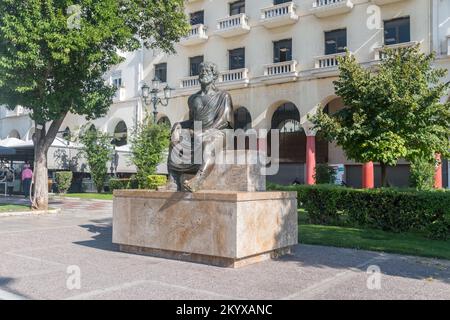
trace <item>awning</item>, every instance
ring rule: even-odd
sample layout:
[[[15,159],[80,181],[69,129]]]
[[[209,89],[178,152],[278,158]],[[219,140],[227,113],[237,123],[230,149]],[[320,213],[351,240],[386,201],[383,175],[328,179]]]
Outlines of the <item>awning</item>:
[[[15,155],[16,153],[15,149],[11,148],[5,147],[0,146],[0,156],[11,155]]]

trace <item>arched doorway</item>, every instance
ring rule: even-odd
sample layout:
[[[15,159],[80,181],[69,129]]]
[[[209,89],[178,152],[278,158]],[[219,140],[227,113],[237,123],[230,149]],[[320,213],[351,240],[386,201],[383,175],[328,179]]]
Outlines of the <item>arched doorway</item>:
[[[305,149],[306,137],[303,129],[300,123],[300,114],[296,106],[292,103],[288,102],[281,105],[275,110],[271,120],[271,129],[279,129],[279,164],[288,163],[305,163]],[[269,137],[269,143],[271,143],[270,136]],[[271,148],[269,148],[269,155]]]
[[[235,150],[250,150],[250,138],[254,139],[255,145],[257,140],[256,135],[249,137],[246,132],[252,128],[252,120],[251,115],[248,110],[244,107],[238,107],[234,112],[234,120],[233,118],[234,124],[235,133],[235,137],[234,146]],[[256,144],[255,146],[252,148],[256,148]]]
[[[128,141],[127,142],[128,134],[128,130],[126,124],[123,120],[121,120],[116,125],[114,130],[112,144],[113,144],[118,147],[126,145]]]

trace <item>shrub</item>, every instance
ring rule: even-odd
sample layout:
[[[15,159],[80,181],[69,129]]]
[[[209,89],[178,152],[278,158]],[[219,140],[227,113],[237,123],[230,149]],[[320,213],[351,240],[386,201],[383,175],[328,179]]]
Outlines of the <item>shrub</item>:
[[[318,164],[315,169],[315,173],[314,177],[317,184],[332,184],[335,182],[336,178],[336,169],[325,164]]]
[[[417,159],[411,162],[410,171],[410,185],[418,190],[431,190],[434,184],[435,166],[435,162],[431,162],[424,159]]]
[[[58,188],[58,192],[63,194],[67,192],[68,191],[70,187],[72,182],[73,174],[71,171],[65,171],[61,172],[56,172],[55,175],[55,180],[57,184]]]
[[[115,190],[126,189],[137,189],[138,187],[138,181],[133,177],[131,178],[127,178],[121,179],[113,178],[109,180],[109,187],[111,193]]]
[[[170,139],[170,129],[165,124],[154,124],[152,117],[146,117],[134,130],[131,140],[131,161],[136,167],[137,171],[136,176],[139,183],[139,188],[151,188],[148,184],[148,176],[156,174],[156,168],[164,159],[164,153],[168,150]]]
[[[397,189],[389,188],[383,189],[363,190],[327,185],[306,186],[302,185],[285,187],[269,185],[269,188],[273,190],[297,191],[299,205],[308,211],[312,223],[323,224],[334,224],[339,223],[345,218],[346,222],[354,226],[363,226],[395,232],[412,231],[425,231],[428,237],[436,239],[444,239],[450,236],[450,193],[445,191],[419,191],[411,189]]]
[[[107,164],[111,159],[112,147],[110,141],[110,137],[105,133],[100,132],[96,130],[86,130],[79,138],[82,144],[83,144],[82,151],[88,163],[92,179],[96,188],[98,193],[101,193],[104,187],[105,181],[108,175]]]
[[[167,182],[167,177],[163,175],[149,175],[147,178],[147,187],[150,189],[156,190],[159,186],[162,186],[166,184]]]

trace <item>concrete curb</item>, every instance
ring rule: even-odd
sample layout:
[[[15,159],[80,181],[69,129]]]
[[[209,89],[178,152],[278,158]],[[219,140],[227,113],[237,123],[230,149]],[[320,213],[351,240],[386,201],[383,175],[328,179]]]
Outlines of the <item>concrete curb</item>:
[[[43,210],[31,211],[33,210],[27,211],[20,211],[6,212],[0,213],[0,218],[4,217],[19,216],[35,216],[42,215],[55,214],[59,214],[61,213],[61,209],[59,208],[57,209]]]
[[[69,197],[52,197],[53,200],[71,200],[84,201],[101,202],[111,202],[114,200],[100,199],[91,199],[87,198]]]

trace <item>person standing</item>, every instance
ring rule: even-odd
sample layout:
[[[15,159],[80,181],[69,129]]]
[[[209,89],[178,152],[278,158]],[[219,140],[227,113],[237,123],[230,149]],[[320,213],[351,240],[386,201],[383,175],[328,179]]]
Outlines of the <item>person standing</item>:
[[[6,175],[6,179],[8,194],[10,196],[12,196],[14,187],[14,181],[15,175],[14,177],[14,172],[13,168],[8,168],[7,171]]]
[[[29,166],[30,165],[25,165],[24,169],[22,172],[21,181],[22,179],[22,184],[24,192],[24,195],[27,199],[30,195],[30,189],[32,180],[33,172]]]

